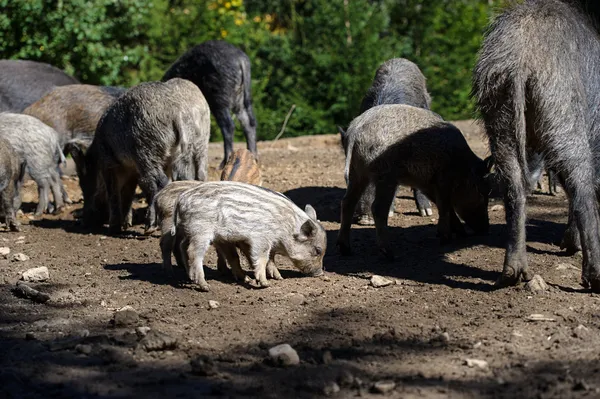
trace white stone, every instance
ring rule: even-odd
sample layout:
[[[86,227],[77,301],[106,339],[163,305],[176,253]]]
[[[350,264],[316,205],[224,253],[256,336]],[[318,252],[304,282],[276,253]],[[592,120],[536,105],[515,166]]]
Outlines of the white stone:
[[[209,309],[216,309],[220,307],[220,303],[218,301],[212,300],[210,300],[208,301]]]
[[[6,247],[0,247],[0,256],[4,256],[2,257],[7,258],[11,251],[10,252],[10,248]]]
[[[378,288],[385,287],[393,284],[394,282],[381,276],[377,275],[373,275],[371,278],[370,282],[373,287]]]
[[[465,359],[465,364],[469,367],[473,368],[486,369],[488,368],[488,362],[484,360],[476,359]]]
[[[30,282],[41,282],[45,281],[49,279],[49,271],[47,267],[39,267],[37,268],[33,268],[26,271],[22,273],[22,280]]]
[[[13,261],[26,261],[30,259],[29,256],[26,255],[22,253],[17,253],[13,255],[11,259]]]
[[[296,351],[288,344],[281,344],[276,346],[269,349],[269,356],[276,364],[284,366],[297,365],[300,361],[299,357]]]

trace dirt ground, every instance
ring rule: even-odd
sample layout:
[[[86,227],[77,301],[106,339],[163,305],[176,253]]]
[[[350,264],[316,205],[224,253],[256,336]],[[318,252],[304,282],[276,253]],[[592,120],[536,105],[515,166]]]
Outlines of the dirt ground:
[[[323,396],[413,398],[561,398],[600,397],[600,296],[586,292],[579,286],[581,258],[565,256],[557,245],[566,223],[566,199],[563,193],[555,197],[536,192],[529,200],[528,251],[530,266],[550,285],[546,292],[534,295],[522,286],[498,289],[493,286],[503,264],[505,232],[503,208],[490,211],[492,227],[489,236],[464,238],[442,247],[436,237],[436,211],[432,217],[420,218],[406,188],[401,189],[390,225],[397,256],[394,262],[383,261],[376,251],[374,227],[352,226],[353,257],[342,257],[336,252],[335,240],[339,226],[339,203],[344,193],[343,158],[337,135],[289,139],[259,144],[265,186],[284,193],[301,206],[311,202],[328,233],[324,278],[303,277],[282,257],[276,259],[284,279],[263,290],[241,285],[217,273],[214,249],[205,260],[210,292],[202,293],[187,282],[182,269],[169,276],[161,269],[158,237],[142,237],[139,223],[124,237],[109,237],[106,231],[88,231],[71,214],[83,205],[76,203],[59,216],[48,215],[36,221],[29,212],[21,216],[22,233],[0,232],[0,245],[12,251],[0,264],[0,398],[97,397],[197,397],[317,398]],[[29,285],[51,296],[44,305],[14,296],[13,289],[23,270],[42,266],[49,268],[49,281]],[[281,368],[268,362],[268,348],[286,342],[298,352],[301,364]],[[476,126],[469,122],[458,123],[478,155],[485,156],[487,151]],[[147,327],[166,336],[150,335],[162,350],[147,351],[134,328]],[[210,146],[211,180],[216,180],[223,145],[215,143]],[[374,273],[391,280],[394,284],[377,289],[369,284]],[[25,191],[25,210],[33,210],[35,185],[29,184]],[[116,310],[130,305],[134,311],[123,313],[125,326],[111,323]],[[76,179],[65,179],[72,200],[81,199]],[[17,252],[31,257],[25,261],[11,260]],[[543,315],[542,320],[531,321],[531,314]],[[377,387],[389,388],[385,394],[377,393]],[[218,307],[212,309],[208,301],[218,301]]]

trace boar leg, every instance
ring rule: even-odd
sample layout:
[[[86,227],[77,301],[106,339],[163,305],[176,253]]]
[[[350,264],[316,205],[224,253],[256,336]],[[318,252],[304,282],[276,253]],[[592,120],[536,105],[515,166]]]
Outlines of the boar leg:
[[[189,265],[188,275],[191,280],[198,285],[201,291],[208,292],[209,290],[209,286],[206,281],[203,266],[203,261],[205,254],[209,247],[211,239],[205,235],[197,235],[190,238],[187,250],[187,254]]]
[[[145,170],[153,170],[153,173],[143,176],[139,180],[139,184],[141,188],[146,196],[146,200],[148,205],[146,215],[145,230],[148,230],[152,227],[156,226],[155,206],[152,206],[154,198],[158,192],[168,184],[169,180],[167,176],[161,168],[149,168]]]
[[[266,268],[269,261],[269,256],[270,250],[259,250],[253,247],[250,254],[250,261],[252,265],[254,271],[255,279],[260,287],[269,287],[270,285],[266,277]]]
[[[20,231],[19,224],[16,219],[15,211],[13,205],[13,193],[7,189],[0,194],[2,207],[4,212],[5,218],[6,227],[12,231],[16,231],[16,232]]]
[[[117,234],[121,232],[123,221],[123,217],[121,203],[121,188],[119,183],[119,179],[116,175],[118,172],[114,170],[103,172],[106,187],[109,205],[109,230],[111,234]]]
[[[55,206],[54,213],[59,213],[64,209],[63,194],[64,188],[60,179],[58,173],[52,173],[51,176],[51,186],[50,186],[54,200]]]
[[[48,182],[46,178],[38,182],[38,204],[34,215],[37,217],[41,216],[44,211],[48,208],[48,197],[49,191]]]
[[[235,127],[234,123],[228,108],[225,107],[215,110],[214,115],[218,125],[223,135],[224,143],[224,158],[219,167],[219,169],[223,169],[224,166],[233,150],[233,139]]]
[[[231,272],[235,280],[238,281],[246,282],[250,279],[246,275],[241,266],[239,256],[235,245],[227,244],[222,244],[218,246],[217,252],[220,258],[223,257],[223,263],[225,264],[225,268],[228,274],[229,270],[227,267],[227,262],[231,267]]]
[[[430,202],[426,196],[419,190],[413,188],[413,193],[416,205],[419,212],[422,217],[431,216],[432,214],[432,207]]]
[[[344,197],[341,203],[341,223],[337,241],[337,245],[342,255],[351,255],[350,244],[350,232],[353,215],[357,204],[369,182],[366,177],[355,172],[351,167],[348,180],[348,186]]]
[[[239,110],[236,114],[236,116],[239,121],[244,133],[246,139],[247,145],[247,149],[257,156],[256,137],[256,121],[253,114],[251,106],[246,108],[242,105]]]
[[[162,257],[163,263],[163,269],[168,272],[172,274],[172,265],[171,254],[174,249],[174,243],[175,237],[171,235],[170,231],[162,234],[159,243],[161,250]]]
[[[274,255],[272,255],[269,260],[266,267],[266,271],[267,277],[272,279],[279,280],[284,280],[275,264],[274,259]]]
[[[442,187],[436,194],[436,204],[438,208],[439,217],[438,226],[438,234],[441,244],[445,244],[451,241],[456,222],[460,223],[452,206],[452,203],[448,195],[449,190],[445,187]],[[455,222],[454,218],[458,219]]]
[[[121,188],[120,203],[121,215],[126,215],[122,221],[122,225],[124,229],[132,227],[132,220],[133,216],[132,211],[132,205],[135,194],[135,190],[137,185],[137,178],[133,176],[127,179]]]
[[[375,196],[375,185],[370,182],[365,189],[358,203],[357,216],[357,224],[364,226],[374,225],[374,221],[372,217],[371,211],[371,207]]]
[[[580,235],[575,221],[574,212],[572,205],[572,200],[569,203],[569,209],[567,227],[563,236],[560,246],[561,249],[565,249],[568,255],[572,255],[580,251],[581,251],[581,246]]]
[[[371,207],[372,212],[375,223],[378,245],[380,252],[388,259],[392,261],[394,257],[393,250],[390,244],[388,228],[388,215],[390,207],[394,200],[397,186],[396,183],[388,179],[382,178],[376,183],[375,192],[375,198]]]

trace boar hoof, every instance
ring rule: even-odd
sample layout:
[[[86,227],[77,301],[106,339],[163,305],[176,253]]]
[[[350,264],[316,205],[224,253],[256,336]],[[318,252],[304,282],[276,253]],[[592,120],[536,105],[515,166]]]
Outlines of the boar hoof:
[[[270,287],[270,284],[266,279],[262,281],[259,280],[257,283],[259,288],[266,288]]]
[[[156,226],[152,226],[146,229],[145,229],[143,234],[146,235],[150,235],[157,231],[157,227]],[[128,223],[126,223],[124,227],[127,228],[132,226],[127,226]]]
[[[198,288],[201,292],[208,292],[210,291],[208,283],[205,281],[196,281],[198,282],[194,282],[197,284]]]
[[[371,226],[375,224],[374,219],[369,215],[360,215],[358,218],[357,223],[358,225],[365,226]]]
[[[274,268],[268,268],[267,271],[267,277],[273,279],[278,280],[282,280],[283,278],[277,268],[273,267]]]
[[[20,232],[21,230],[20,225],[15,223],[11,223],[9,226],[10,231],[15,232]]]

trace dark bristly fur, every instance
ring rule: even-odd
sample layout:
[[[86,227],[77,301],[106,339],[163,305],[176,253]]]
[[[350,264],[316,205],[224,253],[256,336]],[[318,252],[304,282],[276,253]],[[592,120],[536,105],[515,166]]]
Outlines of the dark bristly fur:
[[[22,60],[0,60],[0,112],[21,112],[26,108],[38,100],[57,86],[70,85],[79,83],[76,79],[68,75],[62,71],[48,64],[38,62]]]
[[[473,153],[462,134],[456,127],[444,121],[436,114],[428,110],[401,104],[375,106],[352,121],[345,138],[347,149],[345,174],[348,185],[342,204],[341,223],[338,239],[338,246],[343,254],[350,254],[350,232],[352,215],[361,195],[370,184],[375,185],[375,196],[371,208],[375,223],[379,248],[386,257],[393,258],[393,251],[387,237],[387,217],[398,183],[419,189],[435,202],[439,211],[438,232],[443,241],[449,240],[453,234],[465,235],[464,228],[457,215],[470,227],[478,233],[485,233],[489,229],[487,186],[484,179],[489,170],[486,163]]]
[[[364,98],[361,105],[361,113],[377,105],[390,104],[404,104],[426,109],[430,109],[431,101],[426,85],[426,79],[417,65],[407,59],[399,58],[394,58],[383,63],[378,69],[372,84]],[[370,207],[374,199],[374,186],[370,185],[366,190],[359,203],[357,212],[360,224],[373,224]],[[424,194],[414,188],[413,192],[416,204],[421,216],[428,216],[432,214],[431,204]]]
[[[247,143],[247,148],[257,157],[256,138],[256,122],[252,106],[251,91],[251,69],[249,57],[242,51],[231,44],[224,41],[207,41],[190,49],[177,60],[167,71],[163,77],[163,81],[176,77],[187,79],[193,82],[199,87],[206,99],[221,131],[224,139],[224,158],[221,164],[221,168],[229,158],[233,150],[233,138],[235,126],[229,110],[234,113],[242,126]]]
[[[115,99],[125,92],[124,88],[93,86],[94,85],[69,85],[57,87],[40,99],[25,109],[23,113],[37,118],[55,130],[59,135],[60,142],[63,147],[68,140],[76,138],[86,138],[91,140],[101,117],[109,106],[113,103]]]
[[[570,226],[566,237],[580,238],[583,250],[582,282],[600,293],[600,218],[597,199],[600,135],[600,42],[595,25],[578,7],[570,2],[555,0],[528,0],[507,10],[494,21],[486,34],[474,72],[473,92],[481,112],[497,169],[504,182],[508,240],[503,271],[499,283],[503,285],[516,284],[523,276],[526,280],[531,277],[527,263],[525,226],[527,178],[529,174],[528,157],[533,153],[543,154],[546,165],[558,172],[570,200]]]
[[[205,180],[207,173],[207,156],[210,127],[210,110],[200,90],[190,81],[176,78],[168,81],[143,83],[130,89],[113,103],[100,120],[93,141],[84,156],[75,142],[69,144],[75,156],[85,158],[80,172],[80,183],[84,197],[84,220],[87,224],[98,225],[103,223],[108,212],[110,229],[114,233],[120,231],[130,210],[136,185],[139,184],[146,197],[148,204],[153,204],[154,197],[168,182],[171,176],[176,180]],[[146,230],[155,224],[154,207],[149,205],[146,218]]]

